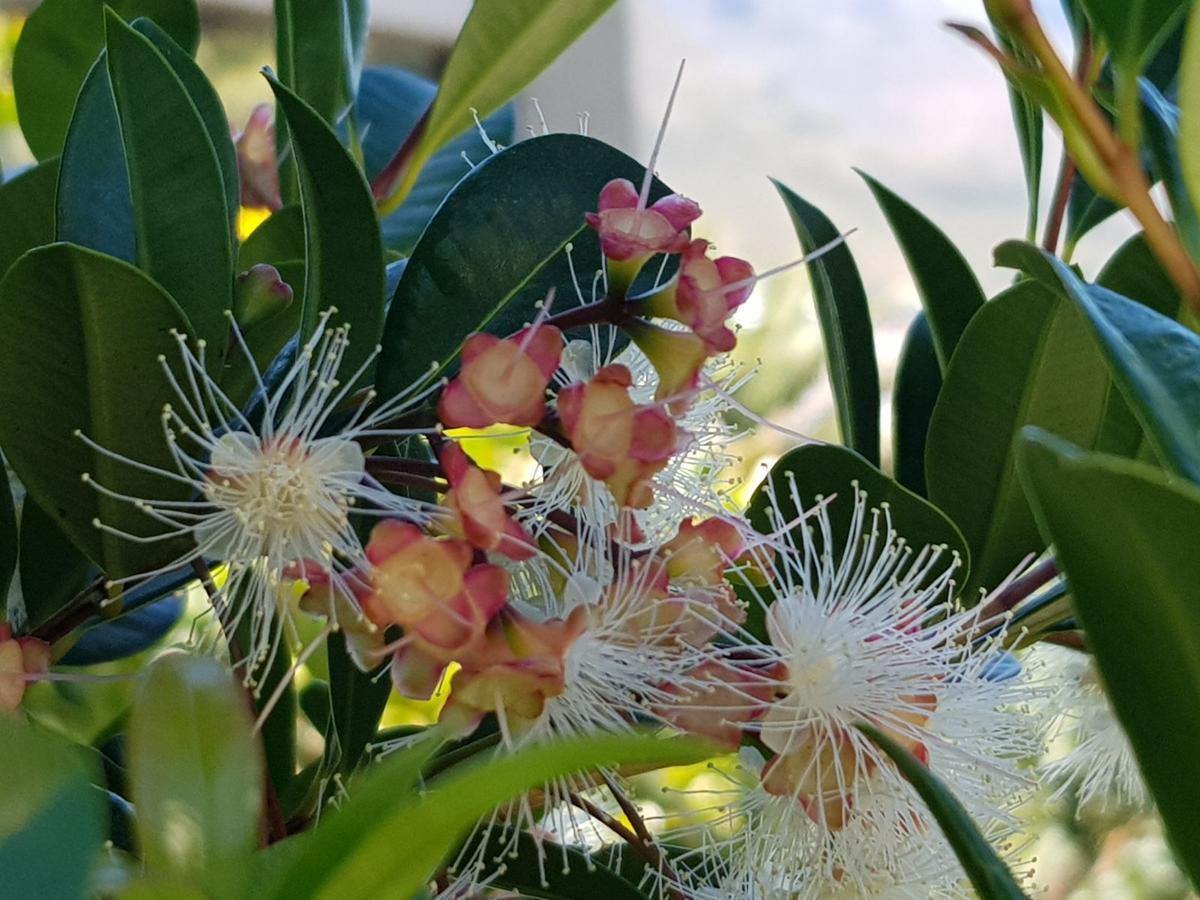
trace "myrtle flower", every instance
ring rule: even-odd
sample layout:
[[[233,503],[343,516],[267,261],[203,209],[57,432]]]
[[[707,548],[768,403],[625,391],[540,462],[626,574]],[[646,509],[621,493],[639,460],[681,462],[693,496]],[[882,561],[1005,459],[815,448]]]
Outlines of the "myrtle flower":
[[[162,431],[175,467],[163,470],[119,455],[80,435],[96,452],[190,490],[188,500],[130,497],[84,476],[101,493],[131,503],[159,528],[151,537],[130,534],[97,520],[97,528],[140,543],[186,541],[186,549],[159,569],[115,582],[121,583],[187,567],[226,566],[220,586],[210,584],[212,605],[230,635],[244,622],[249,625],[250,646],[244,646],[249,680],[278,650],[282,638],[297,639],[284,589],[291,578],[318,577],[335,599],[324,606],[332,627],[346,626],[346,617],[361,617],[354,580],[366,557],[350,513],[428,521],[435,507],[391,493],[368,473],[361,440],[409,436],[415,432],[386,425],[424,399],[410,390],[380,403],[373,389],[352,393],[379,349],[348,376],[339,375],[348,342],[348,326],[329,328],[333,307],[322,314],[314,334],[297,348],[294,361],[268,386],[235,327],[233,332],[253,371],[256,388],[245,411],[233,403],[210,372],[202,339],[193,351],[184,335],[178,333],[179,364],[159,358],[178,401],[163,408]]]
[[[727,801],[728,814],[745,822],[719,850],[726,859],[725,897],[816,897],[844,888],[853,896],[871,895],[880,884],[918,896],[965,895],[961,872],[954,865],[911,868],[922,853],[941,860],[944,840],[922,801],[884,753],[855,726],[863,721],[886,733],[939,775],[993,841],[1000,842],[1016,828],[1011,811],[1035,786],[1018,771],[1021,761],[1035,754],[1038,745],[1030,711],[1037,694],[1003,654],[996,631],[981,639],[980,607],[965,610],[955,603],[953,577],[959,561],[942,546],[911,547],[894,529],[887,506],[874,510],[854,483],[851,516],[843,545],[832,524],[827,501],[801,526],[776,520],[775,556],[760,561],[769,576],[762,587],[770,645],[781,670],[776,691],[764,702],[747,697],[746,729],[767,756],[756,778]],[[803,509],[794,481],[787,488],[792,505]],[[693,869],[710,871],[714,863],[703,858]],[[775,485],[769,485],[772,507],[778,508]]]
[[[1098,670],[1091,658],[1077,651],[1040,644],[1036,650],[1056,676],[1060,689],[1050,700],[1051,714],[1049,738],[1052,748],[1067,747],[1066,752],[1044,764],[1044,776],[1048,783],[1056,785],[1055,798],[1071,792],[1076,796],[1078,809],[1143,809],[1149,804],[1149,797],[1132,747],[1110,704]]]

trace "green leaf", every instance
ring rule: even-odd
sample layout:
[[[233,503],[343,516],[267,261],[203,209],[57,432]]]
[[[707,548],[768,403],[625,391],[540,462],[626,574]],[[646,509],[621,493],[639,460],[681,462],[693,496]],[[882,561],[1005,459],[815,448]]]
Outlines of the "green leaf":
[[[329,692],[334,734],[327,739],[326,754],[329,770],[348,774],[357,768],[370,741],[375,735],[393,684],[388,673],[381,667],[370,673],[362,673],[354,663],[346,649],[345,637],[340,632],[330,635],[327,644],[329,671]]]
[[[0,771],[6,772],[9,782],[0,811],[0,866],[6,891],[25,900],[59,900],[89,896],[88,875],[96,856],[100,853],[104,836],[105,795],[96,786],[102,779],[92,758],[74,746],[35,727],[20,716],[0,715]]]
[[[1200,556],[1195,552],[1194,537],[1200,527],[1200,490],[1146,465],[1082,452],[1064,442],[1031,430],[1023,450],[1020,467],[1041,522],[1071,585],[1077,613],[1102,672],[1111,702],[1130,740],[1178,858],[1194,883],[1200,886],[1200,784],[1195,777],[1196,746],[1200,746],[1200,610],[1194,589],[1200,580]]]
[[[165,288],[187,315],[195,337],[206,340],[212,359],[219,363],[230,329],[224,312],[232,307],[232,238],[222,169],[205,124],[179,77],[153,43],[110,12],[106,15],[107,63],[123,139],[132,198],[139,267]]]
[[[1119,211],[1121,207],[1105,197],[1099,196],[1081,175],[1077,171],[1072,180],[1068,202],[1064,248],[1067,253],[1072,252],[1084,235]]]
[[[467,335],[480,330],[503,336],[513,333],[536,316],[535,305],[553,285],[564,309],[576,294],[564,251],[570,244],[579,278],[590,287],[592,272],[602,264],[598,242],[583,215],[595,209],[599,192],[610,179],[625,177],[638,183],[645,168],[624,154],[596,140],[573,134],[553,134],[523,141],[487,159],[458,184],[428,224],[410,258],[390,303],[376,381],[381,394],[389,397],[416,381],[447,373]],[[652,200],[671,191],[656,178],[651,191]]]
[[[19,122],[29,147],[40,161],[61,153],[78,90],[104,44],[104,11],[105,5],[126,20],[145,15],[154,20],[189,53],[194,53],[200,37],[196,0],[43,0],[24,23],[13,57],[13,85]]]
[[[1200,359],[1200,336],[1148,307],[1099,286],[1085,284],[1068,267],[1056,258],[1045,254],[1040,265],[1026,264],[1081,311],[1114,380],[1145,430],[1148,439],[1165,465],[1192,482],[1200,482]],[[1055,430],[1058,435],[1088,448],[1091,444]],[[998,259],[1008,245],[1000,245]]]
[[[0,483],[0,601],[6,601],[9,587],[18,560],[18,531],[9,478],[6,467],[3,471],[3,483]],[[0,458],[0,465],[4,464],[2,458]]]
[[[1200,15],[1192,14],[1188,19],[1182,61],[1180,68],[1179,96],[1180,116],[1177,145],[1182,179],[1187,188],[1193,205],[1200,206]]]
[[[1146,78],[1138,81],[1142,105],[1146,147],[1150,158],[1150,169],[1154,180],[1161,181],[1168,197],[1176,229],[1182,241],[1194,259],[1200,257],[1200,223],[1184,182],[1180,156],[1178,150],[1179,108],[1172,103]]]
[[[447,142],[473,125],[473,115],[487,116],[526,86],[611,6],[616,0],[483,0],[473,5],[440,79],[438,91],[420,135],[409,156],[395,188],[388,191],[389,200],[382,205],[383,214],[389,214],[404,201],[425,164]]]
[[[47,513],[33,497],[26,496],[21,511],[20,580],[27,630],[34,631],[48,622],[68,604],[85,586],[91,566],[90,562],[76,547],[54,518]]]
[[[276,52],[279,80],[303,100],[329,125],[336,128],[349,110],[357,93],[366,41],[367,0],[326,0],[317,4],[300,0],[275,0]]]
[[[887,754],[918,793],[937,821],[973,886],[980,900],[1027,900],[1027,896],[1020,888],[1010,872],[978,830],[966,810],[933,773],[903,747],[877,729],[867,724],[858,724],[859,728]]]
[[[305,253],[305,235],[304,214],[300,204],[282,207],[261,223],[240,246],[237,266],[240,271],[248,271],[254,264],[264,263],[277,267],[288,262],[303,262]]]
[[[1085,326],[1071,308],[1048,289],[1035,282],[1021,282],[986,304],[968,327],[950,365],[930,423],[926,453],[928,497],[958,524],[971,548],[974,571],[970,589],[997,584],[1028,554],[1045,549],[1016,474],[1015,461],[1020,429],[1029,424],[1040,425],[1089,447],[1095,444],[1101,429],[1110,382]]]
[[[359,127],[362,133],[363,166],[369,181],[378,176],[418,122],[436,93],[435,84],[413,74],[396,68],[370,67],[363,71],[356,109]],[[473,125],[435,153],[425,165],[405,202],[381,222],[385,247],[407,256],[411,253],[422,231],[444,198],[473,167],[467,160],[484,161],[492,152]],[[515,125],[515,115],[510,103],[481,121],[482,127],[490,139],[500,145],[512,144]]]
[[[336,305],[338,312],[333,323],[350,325],[349,345],[342,363],[342,375],[354,372],[374,350],[383,328],[385,271],[379,226],[370,190],[358,165],[320,116],[293,92],[268,74],[267,78],[286,121],[298,165],[305,230],[305,269],[303,298],[301,302],[301,334],[304,339],[315,329],[320,312]]]
[[[188,878],[215,895],[237,895],[236,886],[246,877],[258,839],[262,809],[263,762],[254,734],[246,696],[227,669],[215,660],[176,652],[162,655],[150,668],[135,697],[129,732],[129,767],[133,802],[136,807],[139,845],[149,871]]]
[[[255,667],[253,674],[257,682],[254,700],[254,710],[256,719],[274,695],[280,684],[286,680],[286,684],[260,731],[266,771],[277,797],[284,793],[295,774],[296,764],[296,721],[298,706],[292,668],[292,656],[283,645],[271,657],[269,667]],[[237,625],[236,638],[242,647],[250,646],[253,626],[249,616],[243,616]],[[251,602],[244,595],[233,599],[233,608],[244,608]]]
[[[943,381],[931,329],[924,311],[917,313],[907,331],[897,368],[893,392],[893,465],[898,483],[923,497],[927,492],[925,473],[925,454],[930,421]]]
[[[235,149],[231,136],[228,118],[218,94],[201,69],[187,52],[181,47],[161,28],[150,19],[138,18],[131,23],[134,29],[148,38],[169,65],[184,87],[202,122],[217,158],[224,186],[225,201],[231,235],[240,206],[240,179]]]
[[[1104,40],[1117,67],[1138,72],[1159,47],[1190,6],[1190,0],[1078,0],[1097,35]]]
[[[944,372],[964,329],[987,299],[977,279],[959,250],[934,223],[918,210],[866,173],[856,170],[866,182],[888,221],[899,243],[916,286],[934,339],[934,345],[942,372]]]
[[[841,244],[807,265],[820,322],[841,434],[844,442],[873,464],[878,465],[880,458],[880,411],[879,380],[868,302],[858,270],[848,247]],[[808,254],[838,237],[839,231],[824,214],[778,181],[773,182],[789,212],[803,251]]]
[[[132,263],[136,262],[137,252],[133,205],[119,120],[109,78],[106,51],[102,53],[84,81],[67,134],[60,163],[56,200],[55,234],[57,240],[71,242]]]
[[[747,516],[752,526],[761,533],[775,533],[786,523],[795,521],[803,510],[811,510],[821,498],[836,497],[826,506],[835,545],[828,550],[838,559],[846,550],[854,507],[855,487],[864,492],[871,507],[889,504],[895,530],[913,546],[944,545],[961,558],[960,581],[965,580],[971,567],[971,556],[966,542],[954,523],[932,504],[887,476],[850,449],[834,445],[810,444],[795,448],[782,456],[754,492],[747,508]],[[764,638],[761,604],[751,604],[746,627],[754,634]],[[799,507],[792,496],[793,484],[800,501]]]
[[[1044,149],[1044,126],[1042,106],[1009,80],[1007,84],[1010,104],[1026,184],[1027,210],[1026,238],[1033,241],[1037,230]],[[1011,40],[1003,31],[997,30],[997,38],[1003,51],[1025,63],[1029,55],[1028,51]]]
[[[690,740],[662,740],[644,736],[600,736],[583,739],[573,739],[535,747],[514,754],[473,761],[453,769],[431,783],[426,794],[391,794],[391,807],[379,816],[379,803],[368,803],[371,827],[362,829],[362,818],[351,809],[355,796],[339,811],[328,816],[331,821],[358,820],[358,838],[343,852],[334,854],[321,845],[321,827],[296,868],[306,876],[303,880],[293,876],[271,897],[315,897],[332,899],[350,896],[408,898],[419,892],[472,825],[495,807],[531,789],[567,775],[604,766],[636,765],[650,768],[694,763],[710,757],[713,748]],[[408,759],[382,762],[377,770],[409,765]],[[366,780],[360,782],[357,795],[365,795],[370,789]]]
[[[546,900],[577,900],[590,897],[608,900],[649,900],[648,895],[616,872],[605,866],[603,858],[590,857],[579,849],[547,842],[541,848],[530,833],[521,833],[515,840],[514,852],[505,855],[504,871],[489,883],[497,887],[517,892],[521,897],[542,898]]]
[[[18,257],[28,250],[54,240],[55,194],[58,175],[58,160],[52,159],[25,170],[0,186],[0,209],[5,210],[5,218],[0,233],[0,278]]]
[[[92,522],[98,517],[111,526],[144,534],[151,523],[130,504],[102,496],[79,478],[86,471],[110,489],[139,497],[171,497],[181,490],[156,476],[92,451],[74,435],[78,428],[109,450],[149,465],[172,466],[160,422],[161,409],[173,394],[157,358],[162,355],[178,356],[178,347],[169,330],[187,328],[186,318],[168,295],[142,273],[121,261],[70,244],[55,244],[27,252],[0,283],[0,445],[29,492],[82,550],[114,577],[133,573],[171,549],[160,544],[139,544],[97,531]]]

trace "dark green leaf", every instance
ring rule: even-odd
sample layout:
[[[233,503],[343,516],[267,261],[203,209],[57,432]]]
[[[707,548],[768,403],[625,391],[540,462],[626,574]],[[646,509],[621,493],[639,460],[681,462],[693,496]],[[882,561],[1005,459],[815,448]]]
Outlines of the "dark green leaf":
[[[828,367],[843,441],[875,466],[880,462],[880,411],[879,380],[869,306],[860,276],[849,248],[842,244],[807,265],[824,341]],[[838,237],[839,231],[822,212],[776,180],[775,186],[787,207],[804,252],[809,253]]]
[[[3,483],[0,483],[0,601],[7,599],[9,586],[17,563],[18,553],[18,531],[9,478],[6,467],[3,471]],[[0,466],[4,462],[0,457]]]
[[[60,163],[56,200],[55,233],[58,240],[71,242],[132,263],[136,261],[137,253],[133,206],[119,121],[109,78],[106,52],[102,54],[84,81],[67,134]]]
[[[168,331],[188,327],[185,316],[161,288],[127,263],[69,244],[56,244],[30,251],[13,266],[0,284],[0,444],[29,492],[85,553],[114,576],[133,573],[171,549],[158,544],[137,544],[97,530],[92,521],[98,517],[111,526],[144,534],[152,524],[130,504],[101,496],[79,477],[86,472],[110,489],[141,497],[171,497],[180,487],[91,450],[74,435],[79,428],[104,447],[145,464],[171,466],[160,422],[161,410],[172,394],[157,357],[178,355],[177,343]]]
[[[275,212],[257,227],[240,246],[237,267],[240,271],[249,270],[253,265],[262,263],[278,267],[283,264],[297,261],[303,263],[305,252],[304,214],[299,204],[284,207]]]
[[[987,299],[977,279],[962,254],[940,229],[923,214],[872,177],[859,170],[887,219],[900,245],[922,302],[941,368],[944,372],[964,329]]]
[[[620,875],[604,865],[603,860],[588,856],[579,849],[557,845],[547,842],[540,846],[530,834],[522,833],[515,840],[515,853],[505,855],[503,872],[491,882],[494,886],[518,892],[522,897],[541,898],[545,900],[580,900],[584,898],[603,898],[607,900],[649,900],[649,896]]]
[[[1145,430],[1148,439],[1165,465],[1186,478],[1200,483],[1200,357],[1200,336],[1152,309],[1099,286],[1085,284],[1057,258],[1048,255],[1028,259],[1021,267],[1043,279],[1082,312],[1112,377]],[[1089,442],[1055,430],[1056,434],[1089,448]],[[997,259],[1008,248],[1014,251],[1022,249],[1001,245]],[[1072,389],[1079,391],[1079,382]]]
[[[1194,258],[1200,257],[1200,222],[1185,185],[1178,148],[1179,109],[1162,95],[1148,79],[1140,79],[1139,86],[1142,100],[1145,137],[1150,161],[1150,169],[1154,179],[1162,182],[1170,204],[1176,230],[1184,244]]]
[[[178,622],[184,610],[184,600],[178,596],[168,596],[156,602],[146,604],[112,620],[105,620],[84,631],[61,660],[62,665],[91,665],[125,658],[144,651],[158,643]]]
[[[301,335],[307,337],[315,328],[320,312],[334,306],[339,310],[334,322],[350,325],[349,345],[342,363],[342,374],[353,373],[374,350],[383,328],[385,276],[382,243],[371,192],[358,165],[315,111],[280,82],[267,76],[286,121],[299,169],[300,193],[304,214],[306,254],[303,298],[301,302]]]
[[[462,28],[439,82],[437,96],[394,190],[386,191],[391,200],[382,206],[388,215],[406,199],[423,167],[438,149],[472,126],[474,113],[482,117],[491,114],[530,82],[613,4],[616,0],[487,0],[475,4]]]
[[[1028,554],[1044,550],[1031,510],[1016,477],[1015,458],[1019,432],[1026,424],[1037,424],[1091,447],[1100,433],[1110,381],[1085,326],[1070,307],[1048,289],[1034,282],[1021,282],[985,305],[968,327],[949,368],[930,423],[926,453],[926,473],[930,500],[944,510],[962,530],[971,549],[974,571],[971,587],[995,585]]]
[[[1043,111],[1040,105],[1009,80],[1008,94],[1026,184],[1027,210],[1026,239],[1033,240],[1036,234],[1039,212],[1040,189],[1043,163],[1044,137]],[[1024,62],[1029,54],[1025,49],[1015,43],[999,30],[997,36],[1000,45],[1007,53],[1016,57]]]
[[[521,142],[486,160],[460,182],[429,223],[410,258],[393,296],[385,328],[377,379],[380,393],[389,397],[419,379],[430,378],[433,363],[440,374],[451,366],[468,334],[481,330],[503,336],[513,333],[536,316],[535,302],[542,300],[551,286],[556,287],[561,309],[572,303],[575,293],[564,251],[570,244],[580,280],[590,287],[592,273],[601,263],[597,240],[584,221],[584,213],[594,210],[600,190],[613,177],[639,181],[645,168],[620,152],[594,139],[572,134],[553,134]],[[652,185],[651,199],[671,192],[657,178]]]
[[[185,877],[217,895],[236,894],[236,886],[248,875],[249,864],[258,841],[262,804],[262,758],[252,727],[246,695],[225,667],[215,660],[176,652],[161,656],[150,668],[136,695],[129,731],[129,769],[140,847],[149,871]]]
[[[884,750],[921,797],[937,821],[981,900],[1027,900],[1011,873],[978,830],[963,806],[932,773],[907,750],[871,725],[859,724],[859,728]]]
[[[42,731],[19,716],[0,715],[0,770],[9,776],[4,803],[0,805],[0,865],[6,894],[24,900],[59,900],[89,896],[88,874],[104,840],[105,795],[94,786],[101,780],[96,766],[80,749]]]
[[[316,3],[299,0],[275,0],[276,51],[279,80],[303,100],[330,126],[337,128],[350,108],[357,92],[366,40],[366,0],[326,0]]]
[[[435,84],[403,70],[371,66],[363,71],[356,112],[363,137],[363,163],[368,179],[375,179],[417,123],[436,92]],[[382,225],[385,247],[406,255],[410,254],[423,229],[447,194],[473,168],[467,159],[477,163],[487,158],[491,151],[473,125],[435,153],[424,167],[404,204],[384,219]],[[505,146],[512,142],[516,118],[510,105],[506,105],[482,121],[482,127],[492,141]]]
[[[893,391],[893,464],[896,477],[900,484],[923,497],[927,492],[925,473],[925,451],[930,421],[943,381],[931,331],[925,312],[918,312],[908,329],[899,359]]]
[[[26,496],[21,511],[20,582],[28,631],[38,629],[56,615],[85,587],[91,568],[89,561],[75,546],[53,518],[32,497]]]
[[[1104,40],[1116,65],[1137,72],[1159,47],[1190,6],[1190,0],[1099,0],[1078,0],[1098,36]]]
[[[1200,885],[1200,784],[1195,777],[1196,746],[1200,746],[1200,606],[1195,601],[1200,565],[1193,538],[1200,528],[1200,491],[1190,484],[1174,481],[1161,470],[1111,457],[1087,454],[1048,435],[1031,432],[1022,453],[1021,468],[1042,524],[1073,589],[1075,609],[1086,631],[1089,648],[1096,656],[1117,715],[1126,730],[1181,864]]]
[[[58,175],[58,160],[51,159],[30,168],[0,185],[0,207],[5,213],[4,225],[0,230],[0,278],[18,257],[28,250],[54,240],[55,194]]]
[[[104,11],[105,5],[127,20],[144,15],[154,20],[189,53],[194,53],[200,37],[196,0],[43,0],[25,22],[13,56],[13,85],[19,121],[29,147],[39,160],[60,154],[79,88],[104,44]]]
[[[1077,171],[1072,180],[1068,202],[1065,241],[1065,249],[1068,254],[1072,251],[1085,234],[1118,212],[1120,208],[1112,201],[1098,195]]]
[[[161,28],[150,19],[140,18],[131,23],[133,28],[148,38],[170,66],[184,87],[202,121],[217,158],[224,185],[226,207],[231,235],[240,206],[240,182],[236,153],[231,137],[228,118],[216,90],[190,55]]]
[[[295,773],[296,765],[296,719],[298,710],[291,656],[283,646],[269,659],[269,666],[255,668],[252,674],[256,681],[256,693],[254,707],[256,717],[260,715],[266,703],[270,701],[281,683],[285,681],[285,686],[260,731],[267,774],[278,797],[284,793]],[[239,644],[243,647],[250,646],[253,626],[249,616],[242,616],[235,633]],[[234,608],[240,608],[249,603],[247,597],[234,598]]]
[[[827,549],[838,559],[845,552],[855,503],[855,487],[865,493],[871,507],[887,503],[890,508],[893,526],[912,546],[945,545],[961,558],[960,579],[964,581],[971,567],[968,546],[958,528],[936,507],[890,478],[850,449],[833,445],[810,444],[795,448],[781,457],[752,495],[747,511],[750,523],[761,533],[776,532],[787,523],[796,521],[803,511],[812,509],[821,498],[837,497],[826,506],[835,545]],[[750,604],[747,627],[751,632],[763,638],[760,604]],[[800,503],[793,500],[793,484]]]
[[[362,759],[365,749],[377,731],[392,685],[389,674],[381,668],[369,673],[362,673],[354,663],[346,649],[344,635],[335,632],[327,641],[330,680],[329,687],[334,734],[327,738],[326,756],[329,770],[347,774],[355,770]]]
[[[224,312],[232,307],[232,238],[222,169],[205,124],[182,82],[152,42],[111,13],[107,15],[107,63],[121,128],[130,182],[139,267],[165,288],[189,318],[194,336],[206,340],[212,359],[219,363],[230,328]]]

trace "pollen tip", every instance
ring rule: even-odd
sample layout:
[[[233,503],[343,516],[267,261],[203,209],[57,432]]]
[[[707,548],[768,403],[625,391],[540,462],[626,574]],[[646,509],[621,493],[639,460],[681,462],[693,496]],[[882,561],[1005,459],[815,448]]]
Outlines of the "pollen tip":
[[[82,430],[77,428],[73,432],[73,436],[77,438],[82,438],[83,434]]]
[[[166,364],[166,356],[163,354],[158,354],[157,361],[161,364]]]
[[[80,476],[81,482],[86,483],[90,482],[91,478],[90,474],[86,472],[82,472]]]
[[[101,529],[102,525],[101,521],[98,517],[94,517],[91,522],[92,526],[97,529]]]

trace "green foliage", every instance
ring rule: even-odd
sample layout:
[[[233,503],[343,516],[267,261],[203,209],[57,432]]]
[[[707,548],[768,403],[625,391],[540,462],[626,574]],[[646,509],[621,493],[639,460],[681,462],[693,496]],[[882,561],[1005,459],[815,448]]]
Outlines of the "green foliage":
[[[878,464],[880,457],[879,418],[880,412],[879,381],[868,303],[861,279],[849,248],[844,245],[834,248],[807,266],[818,312],[841,435],[846,444],[872,464]],[[775,186],[786,206],[804,252],[809,253],[837,238],[840,233],[825,214],[776,180]]]
[[[3,481],[0,485],[0,598],[7,597],[8,589],[17,563],[19,538],[16,518],[8,475],[5,471]]]
[[[930,422],[943,381],[932,333],[926,315],[922,312],[912,319],[900,355],[893,392],[893,464],[897,482],[923,497],[927,492],[925,465],[926,445]]]
[[[91,565],[54,518],[32,497],[26,496],[21,510],[19,566],[21,590],[26,620],[31,628],[35,629],[45,624],[68,605],[73,598],[84,588]]]
[[[1147,466],[1081,451],[1042,432],[1030,431],[1023,447],[1021,467],[1048,539],[1053,540],[1072,587],[1076,607],[1120,721],[1126,729],[1178,855],[1194,881],[1200,881],[1200,821],[1194,813],[1200,800],[1194,778],[1195,750],[1200,737],[1200,609],[1195,602],[1195,586],[1200,575],[1200,562],[1191,539],[1200,525],[1200,490]]]

